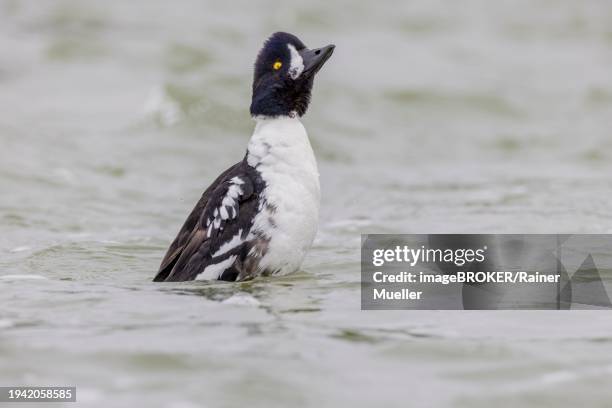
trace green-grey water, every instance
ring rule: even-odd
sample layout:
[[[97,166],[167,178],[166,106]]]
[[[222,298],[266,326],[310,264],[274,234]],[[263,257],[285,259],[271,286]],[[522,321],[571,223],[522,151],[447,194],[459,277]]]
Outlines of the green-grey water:
[[[359,248],[361,233],[608,233],[612,231],[611,181],[612,159],[612,5],[605,0],[353,2],[47,1],[2,0],[0,10],[0,385],[76,385],[78,406],[97,407],[369,406],[609,406],[612,396],[612,317],[606,312],[536,312],[360,311]],[[275,30],[293,31],[312,47],[336,43],[336,53],[317,77],[312,105],[304,120],[319,162],[322,190],[321,229],[300,273],[238,284],[212,283],[155,284],[151,282],[165,249],[205,187],[220,171],[242,158],[253,124],[248,114],[252,63],[263,40]]]

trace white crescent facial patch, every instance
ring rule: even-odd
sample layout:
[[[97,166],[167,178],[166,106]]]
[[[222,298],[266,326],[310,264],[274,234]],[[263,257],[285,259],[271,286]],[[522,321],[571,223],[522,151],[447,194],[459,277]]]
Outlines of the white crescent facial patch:
[[[290,51],[291,57],[290,67],[288,71],[291,78],[295,80],[300,76],[304,69],[303,59],[299,53],[296,49],[292,44],[287,44]]]

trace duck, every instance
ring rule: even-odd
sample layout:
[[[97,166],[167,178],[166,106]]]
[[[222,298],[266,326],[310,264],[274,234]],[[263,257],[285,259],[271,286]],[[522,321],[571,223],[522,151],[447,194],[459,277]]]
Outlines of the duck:
[[[313,242],[318,228],[320,203],[320,186],[317,162],[305,128],[301,121],[309,106],[315,77],[334,52],[335,45],[331,44],[320,48],[309,49],[296,35],[284,32],[276,32],[265,41],[256,58],[254,69],[250,113],[255,125],[243,159],[220,174],[204,192],[170,245],[153,280],[157,282],[169,282],[203,280],[242,281],[261,276],[282,275],[298,271]]]

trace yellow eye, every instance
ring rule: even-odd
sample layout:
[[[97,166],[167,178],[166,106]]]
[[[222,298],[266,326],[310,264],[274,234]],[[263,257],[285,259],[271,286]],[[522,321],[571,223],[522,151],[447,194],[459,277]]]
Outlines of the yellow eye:
[[[273,69],[275,70],[279,70],[282,66],[282,62],[280,61],[276,61],[273,65]]]

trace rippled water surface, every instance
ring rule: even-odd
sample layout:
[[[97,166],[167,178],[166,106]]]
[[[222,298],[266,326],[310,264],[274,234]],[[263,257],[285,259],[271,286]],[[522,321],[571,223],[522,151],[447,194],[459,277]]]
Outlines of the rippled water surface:
[[[244,406],[498,406],[608,406],[612,398],[612,318],[608,312],[390,312],[360,311],[359,251],[360,233],[612,233],[612,5],[606,1],[468,1],[344,2],[60,1],[35,2],[0,0],[0,385],[77,385],[79,406],[221,407]],[[316,81],[312,106],[305,120],[319,162],[323,197],[319,234],[301,272],[286,277],[235,284],[154,284],[150,281],[169,242],[204,189],[220,171],[242,158],[253,124],[248,114],[252,62],[264,38],[278,29],[295,32],[311,47],[335,42],[337,50]]]

